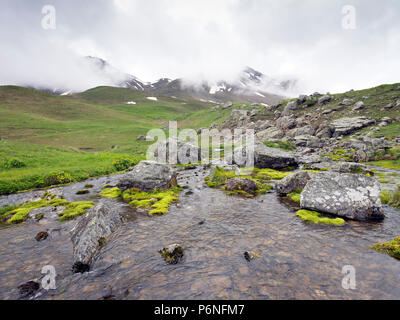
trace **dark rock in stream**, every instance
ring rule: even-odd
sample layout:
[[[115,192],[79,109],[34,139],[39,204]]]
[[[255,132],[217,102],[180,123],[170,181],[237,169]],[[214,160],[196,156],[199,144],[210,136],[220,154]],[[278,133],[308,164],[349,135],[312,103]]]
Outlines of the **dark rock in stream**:
[[[91,260],[98,249],[102,247],[107,239],[117,227],[121,224],[122,220],[121,216],[112,203],[109,203],[104,200],[89,210],[86,215],[76,226],[73,230],[71,239],[73,244],[73,252],[75,265],[79,266],[81,264],[86,265],[90,265]]]
[[[184,253],[183,254],[183,249],[180,245],[176,244],[173,244],[159,251],[159,252],[166,262],[170,264],[176,264],[180,262],[180,261],[183,257]]]
[[[43,231],[41,232],[39,232],[35,237],[36,241],[38,241],[39,242],[44,240],[47,239],[49,234],[47,233],[49,232]]]
[[[286,195],[295,191],[304,189],[307,183],[311,178],[312,173],[305,171],[301,171],[287,176],[276,184],[276,189],[278,193],[282,195]]]
[[[25,283],[18,286],[19,292],[21,298],[25,298],[30,296],[34,294],[35,292],[39,290],[40,286],[39,283],[38,283],[34,281],[29,281]]]
[[[81,262],[75,262],[72,268],[73,273],[82,273],[89,272],[90,270],[90,266]]]
[[[232,178],[234,179],[229,179],[225,182],[226,190],[229,191],[243,191],[250,194],[255,194],[258,188],[256,183],[252,180],[251,179],[237,178]]]

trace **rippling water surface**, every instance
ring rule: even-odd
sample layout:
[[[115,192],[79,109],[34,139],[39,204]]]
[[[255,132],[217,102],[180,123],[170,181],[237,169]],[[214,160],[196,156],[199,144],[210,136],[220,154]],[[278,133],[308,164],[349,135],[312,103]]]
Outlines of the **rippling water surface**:
[[[113,235],[97,256],[89,273],[81,274],[71,274],[72,248],[69,232],[77,221],[60,224],[50,217],[38,223],[25,223],[21,225],[0,227],[0,299],[18,299],[18,285],[30,280],[40,280],[42,266],[54,265],[57,272],[57,289],[49,291],[40,290],[34,299],[282,299],[400,299],[400,262],[388,256],[380,254],[369,248],[373,243],[391,240],[400,234],[400,211],[385,206],[386,220],[380,223],[348,222],[345,227],[314,226],[305,223],[295,216],[295,208],[285,205],[273,192],[254,199],[243,199],[226,195],[221,191],[207,188],[203,182],[205,171],[198,169],[180,173],[179,184],[190,187],[182,191],[178,205],[171,207],[170,212],[162,217],[148,217],[114,200],[116,207],[124,211],[126,221]],[[67,200],[100,200],[95,194],[112,178],[100,178],[92,181],[95,186],[90,195],[76,196],[75,192],[81,189],[86,182],[66,187],[61,190]],[[185,248],[184,260],[178,265],[167,265],[158,253],[161,248],[174,243],[181,244]],[[341,268],[349,264],[356,268],[356,290],[343,290]],[[34,238],[37,233],[47,229],[50,234],[48,239],[39,243]],[[244,251],[253,251],[260,256],[249,263],[244,257]],[[0,198],[0,206],[8,202],[17,202],[21,195]]]

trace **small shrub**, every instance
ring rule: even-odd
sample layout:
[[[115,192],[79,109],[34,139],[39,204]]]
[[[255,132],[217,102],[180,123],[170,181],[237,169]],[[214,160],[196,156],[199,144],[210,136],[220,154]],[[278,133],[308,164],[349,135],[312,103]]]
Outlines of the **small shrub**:
[[[117,160],[112,163],[113,167],[117,170],[115,171],[122,171],[126,170],[135,165],[136,165],[136,162],[130,159],[128,159],[124,158],[126,159],[121,159]]]
[[[62,184],[66,184],[74,181],[71,175],[70,174],[63,171],[60,172],[52,173],[48,175],[44,178],[44,182],[45,186],[57,185]]]
[[[21,168],[26,167],[26,164],[22,161],[18,159],[9,159],[11,160],[7,160],[4,164],[3,167],[7,169],[17,168]]]

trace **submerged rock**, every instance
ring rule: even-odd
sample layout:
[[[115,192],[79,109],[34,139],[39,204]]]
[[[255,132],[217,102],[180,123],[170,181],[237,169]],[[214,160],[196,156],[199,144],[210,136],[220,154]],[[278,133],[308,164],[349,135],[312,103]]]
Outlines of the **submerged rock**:
[[[183,258],[184,252],[183,248],[178,244],[173,244],[169,246],[159,251],[159,252],[166,262],[170,264],[175,264],[179,263],[182,258]]]
[[[133,169],[122,176],[117,183],[117,186],[123,191],[127,189],[137,188],[143,191],[151,191],[155,189],[165,190],[172,186],[177,184],[177,175],[176,170],[165,164],[158,163],[153,161],[142,161],[137,165]]]
[[[75,269],[80,270],[83,265],[90,265],[91,259],[97,251],[104,243],[106,238],[110,236],[113,231],[121,224],[122,220],[118,211],[109,204],[102,201],[88,211],[86,215],[77,225],[72,232],[72,236],[74,263]]]
[[[324,213],[329,213],[338,216],[356,220],[384,219],[384,215],[380,198],[380,188],[377,180],[366,175],[354,174],[343,174],[336,172],[324,172],[313,175],[311,179],[306,185],[301,194],[301,207],[305,209],[313,210]]]
[[[36,291],[38,291],[40,287],[39,283],[38,283],[34,281],[29,281],[25,283],[18,286],[20,297],[23,298],[33,295]]]
[[[279,194],[284,195],[290,194],[290,193],[304,189],[307,183],[311,178],[312,173],[305,171],[301,171],[287,176],[276,184],[276,189]]]
[[[40,232],[35,236],[36,241],[38,241],[39,242],[44,240],[47,239],[48,235],[48,232],[44,231]]]

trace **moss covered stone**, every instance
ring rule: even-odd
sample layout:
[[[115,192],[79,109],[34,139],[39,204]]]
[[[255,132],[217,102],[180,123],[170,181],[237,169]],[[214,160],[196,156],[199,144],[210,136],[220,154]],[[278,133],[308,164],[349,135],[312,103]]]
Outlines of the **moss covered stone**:
[[[330,225],[341,226],[345,224],[344,220],[340,218],[334,218],[336,219],[331,218],[321,217],[321,214],[317,212],[313,211],[305,210],[299,210],[296,215],[302,219],[304,221],[314,224],[319,224]]]
[[[122,195],[122,191],[118,188],[116,187],[114,188],[105,188],[102,192],[101,190],[100,194],[102,197],[115,199],[120,197]]]
[[[387,243],[380,244],[376,244],[372,246],[373,249],[381,253],[387,254],[390,255],[390,256],[400,260],[400,237],[396,237],[394,240]]]
[[[149,214],[153,216],[156,215],[163,215],[168,213],[169,207],[174,203],[178,201],[178,196],[181,190],[181,188],[177,186],[170,189],[161,191],[157,190],[150,192],[143,192],[138,189],[133,189],[127,190],[122,194],[122,198],[131,205],[138,208],[145,208],[150,209]]]
[[[400,209],[400,184],[397,188],[397,190],[392,191],[386,190],[382,191],[380,196],[381,200],[382,203]]]
[[[299,204],[300,204],[301,194],[301,189],[300,191],[296,191],[291,193],[286,196],[286,197],[295,202]]]
[[[7,222],[11,224],[17,224],[26,221],[29,217],[31,211],[38,208],[53,207],[65,207],[65,210],[59,214],[60,218],[59,221],[64,221],[73,219],[77,217],[86,213],[87,209],[93,207],[93,202],[84,201],[82,202],[69,202],[63,199],[55,198],[55,195],[51,195],[46,192],[41,200],[36,201],[23,204],[14,209],[4,213],[3,216],[7,218]],[[43,218],[43,213],[40,217],[40,214],[35,216],[35,219]]]

